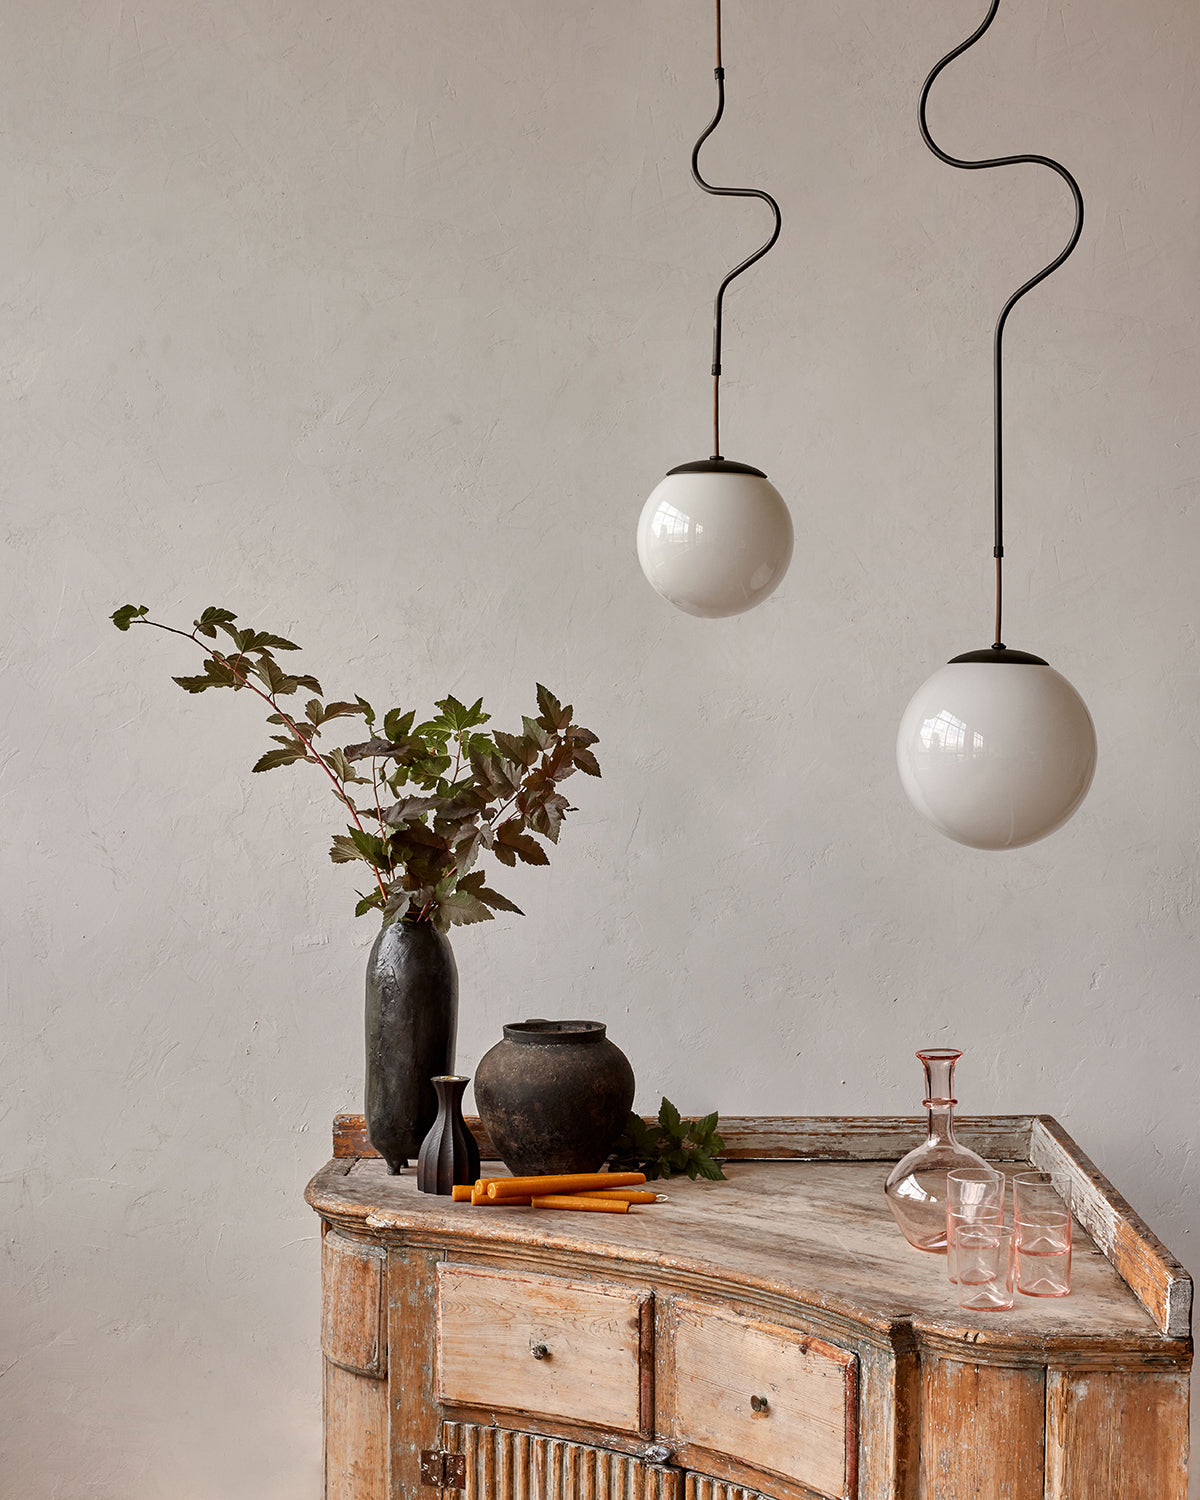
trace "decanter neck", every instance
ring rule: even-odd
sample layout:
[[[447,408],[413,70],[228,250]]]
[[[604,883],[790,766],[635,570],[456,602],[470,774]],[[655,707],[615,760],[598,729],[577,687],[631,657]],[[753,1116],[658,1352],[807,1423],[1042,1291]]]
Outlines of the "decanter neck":
[[[925,1069],[926,1096],[923,1102],[927,1111],[928,1141],[955,1143],[953,1121],[953,1108],[957,1102],[953,1095],[953,1076],[956,1063],[962,1054],[956,1049],[929,1049],[916,1053]]]

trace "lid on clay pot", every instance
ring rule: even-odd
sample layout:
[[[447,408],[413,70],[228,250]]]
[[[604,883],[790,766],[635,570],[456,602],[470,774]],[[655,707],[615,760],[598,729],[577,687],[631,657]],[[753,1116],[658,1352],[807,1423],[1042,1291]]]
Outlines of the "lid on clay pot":
[[[607,1025],[593,1021],[529,1019],[523,1022],[504,1025],[503,1032],[506,1040],[527,1044],[549,1044],[560,1043],[583,1044],[597,1042],[605,1038]]]

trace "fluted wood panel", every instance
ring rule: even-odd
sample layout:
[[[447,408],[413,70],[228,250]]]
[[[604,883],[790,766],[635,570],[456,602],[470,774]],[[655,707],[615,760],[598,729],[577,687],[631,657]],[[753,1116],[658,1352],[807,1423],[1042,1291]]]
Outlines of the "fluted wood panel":
[[[685,1478],[684,1500],[765,1500],[759,1492],[707,1477],[689,1473]]]
[[[442,1427],[442,1445],[449,1451],[466,1455],[466,1488],[463,1500],[684,1500],[681,1471],[652,1465],[631,1456],[588,1445],[476,1424],[445,1422]],[[718,1487],[695,1500],[756,1500],[749,1492]]]

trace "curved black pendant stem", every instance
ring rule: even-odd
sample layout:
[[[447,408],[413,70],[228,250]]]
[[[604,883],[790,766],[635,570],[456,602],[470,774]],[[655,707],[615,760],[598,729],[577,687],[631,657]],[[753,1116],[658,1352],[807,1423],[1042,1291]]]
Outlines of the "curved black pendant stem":
[[[964,169],[981,169],[1027,163],[1048,167],[1059,175],[1071,190],[1076,212],[1074,228],[1063,250],[1048,264],[1017,289],[1004,304],[997,321],[994,338],[994,475],[994,555],[996,559],[996,647],[1001,648],[1001,624],[1003,533],[1002,356],[1002,339],[1008,315],[1021,298],[1065,262],[1077,244],[1083,227],[1084,207],[1081,191],[1075,177],[1060,163],[1043,155],[1027,154],[980,160],[967,160],[954,157],[940,148],[930,135],[926,118],[927,99],[932,85],[944,68],[978,41],[989,28],[997,12],[1001,0],[992,0],[987,14],[975,32],[938,62],[927,77],[920,95],[918,118],[922,138],[933,154],[947,164]]]
[[[720,285],[715,298],[712,374],[714,379],[713,394],[714,458],[720,458],[719,423],[719,381],[721,370],[723,299],[726,290],[732,281],[765,255],[777,241],[781,226],[781,214],[777,203],[771,195],[760,189],[716,186],[707,182],[699,171],[698,160],[700,149],[722,119],[725,105],[724,71],[721,61],[721,0],[716,0],[717,43],[715,76],[718,87],[718,106],[713,119],[698,139],[692,152],[691,167],[694,180],[706,193],[721,196],[757,197],[769,205],[775,216],[774,229],[767,241],[728,273]]]

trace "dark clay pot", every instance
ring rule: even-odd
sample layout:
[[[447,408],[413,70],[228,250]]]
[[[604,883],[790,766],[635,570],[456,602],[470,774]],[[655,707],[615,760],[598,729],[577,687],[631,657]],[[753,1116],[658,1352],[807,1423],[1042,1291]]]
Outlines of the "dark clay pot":
[[[624,1054],[606,1036],[606,1027],[599,1022],[532,1020],[504,1026],[504,1038],[485,1055],[475,1073],[475,1097],[480,1116],[500,1157],[516,1176],[598,1171],[622,1131],[635,1095],[634,1073]]]
[[[365,1115],[369,1140],[395,1174],[415,1156],[439,1113],[432,1078],[453,1073],[457,1018],[458,988],[457,970],[449,940],[429,923],[396,923],[382,928],[371,950],[367,964],[365,1022],[366,1038]]]

